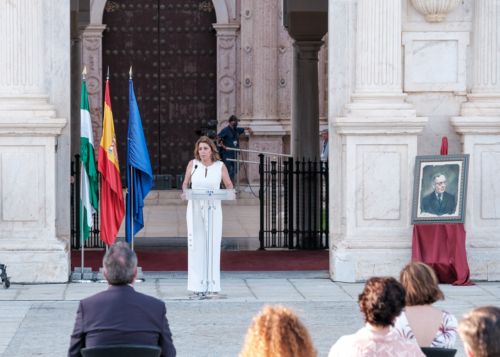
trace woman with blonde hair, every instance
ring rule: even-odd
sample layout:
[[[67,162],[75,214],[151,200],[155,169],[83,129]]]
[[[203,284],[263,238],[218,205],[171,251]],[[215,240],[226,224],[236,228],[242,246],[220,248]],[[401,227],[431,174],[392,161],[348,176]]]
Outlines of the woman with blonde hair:
[[[444,299],[444,295],[438,285],[438,279],[433,269],[429,266],[421,262],[412,262],[404,267],[400,274],[400,281],[406,292],[406,307],[398,318],[395,323],[395,329],[405,338],[416,341],[421,347],[453,348],[455,344],[457,333],[457,319],[450,313],[431,306],[434,302]]]
[[[317,353],[314,347],[309,334],[306,328],[293,311],[285,307],[277,305],[278,306],[265,306],[261,312],[255,317],[247,333],[244,346],[239,356],[242,357],[316,357]]]

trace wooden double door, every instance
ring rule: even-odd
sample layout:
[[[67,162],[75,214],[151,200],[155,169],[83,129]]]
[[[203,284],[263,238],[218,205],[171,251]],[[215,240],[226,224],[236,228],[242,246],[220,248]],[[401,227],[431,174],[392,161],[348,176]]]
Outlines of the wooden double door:
[[[107,2],[102,22],[107,26],[103,36],[103,78],[106,78],[108,65],[110,73],[110,86],[112,103],[122,176],[125,172],[128,117],[128,90],[129,68],[133,65],[133,79],[136,97],[138,102],[154,175],[178,175],[183,173],[188,162],[193,156],[193,147],[201,129],[216,118],[216,36],[212,24],[216,22],[215,11],[211,1],[191,0],[115,0]]]

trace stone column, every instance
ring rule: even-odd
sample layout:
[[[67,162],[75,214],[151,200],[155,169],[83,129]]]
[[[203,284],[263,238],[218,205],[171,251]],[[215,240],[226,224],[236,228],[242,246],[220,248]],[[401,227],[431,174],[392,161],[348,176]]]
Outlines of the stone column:
[[[262,0],[254,3],[254,28],[259,29],[254,34],[254,53],[253,72],[254,76],[253,95],[253,122],[258,125],[266,125],[268,120],[277,120],[277,114],[278,72],[278,2],[271,0]]]
[[[292,104],[292,139],[291,143],[293,156],[298,159],[306,158],[304,159],[319,160],[319,101],[318,78],[318,53],[323,43],[322,41],[294,41],[294,72]]]
[[[328,34],[326,34],[323,39],[323,45],[318,54],[318,75],[319,97],[319,105],[320,131],[328,128],[328,45],[327,47],[328,39]]]
[[[498,177],[500,173],[500,36],[500,2],[493,0],[475,1],[473,44],[473,82],[471,92],[467,96],[468,101],[462,104],[461,116],[452,118],[451,123],[457,132],[462,135],[463,152],[471,155],[470,160],[466,215],[467,246],[468,256],[472,279],[498,281],[500,277],[500,263],[498,259],[500,252],[500,203],[498,199],[500,188]]]
[[[332,183],[330,197],[330,275],[333,280],[353,282],[364,280],[374,275],[397,275],[402,266],[411,259],[411,228],[410,224],[414,159],[417,153],[417,136],[422,130],[427,118],[418,118],[413,107],[405,101],[405,95],[402,91],[401,68],[401,0],[359,0],[356,6],[345,0],[334,0],[329,3],[329,122],[331,136],[330,159],[330,179]]]
[[[19,0],[14,2],[4,1],[0,2],[0,100],[0,262],[8,266],[8,272],[14,282],[63,282],[69,279],[69,229],[59,229],[68,226],[62,222],[56,227],[57,220],[69,219],[69,171],[60,176],[56,168],[56,162],[61,170],[69,169],[67,136],[60,136],[66,124],[66,119],[58,118],[57,114],[69,114],[69,3],[52,0]],[[58,206],[64,201],[66,205],[65,213],[60,213]],[[66,18],[55,24],[53,20],[65,14]],[[58,165],[62,157],[66,157],[65,165]],[[66,34],[64,39],[57,37],[62,33]]]
[[[352,116],[406,116],[415,117],[415,111],[412,106],[404,102],[406,95],[402,94],[401,41],[401,0],[360,0],[358,3],[356,45],[355,90],[352,96],[352,103],[347,106],[347,115]],[[396,112],[387,112],[387,110],[399,110]]]
[[[81,35],[82,41],[82,70],[85,65],[87,69],[87,87],[89,98],[90,113],[92,122],[93,132],[94,138],[100,138],[102,133],[103,83],[102,54],[102,40],[103,32],[106,27],[105,25],[96,25],[90,24],[83,30]]]
[[[241,98],[242,118],[240,125],[246,127],[252,127],[253,135],[248,138],[248,148],[252,150],[281,153],[283,149],[283,137],[286,133],[280,121],[278,106],[279,71],[278,66],[279,26],[281,26],[279,19],[279,2],[272,0],[255,1],[251,0],[242,0],[241,5],[242,18],[241,59]],[[247,165],[248,181],[253,182],[258,180],[258,168],[254,165]],[[253,154],[245,157],[252,161],[258,161],[257,155]]]
[[[236,76],[237,70],[237,32],[239,29],[239,24],[215,24],[213,25],[217,32],[217,118],[218,122],[222,124],[228,119],[230,115],[237,113],[236,98],[237,100],[237,80]]]
[[[2,37],[0,56],[0,96],[23,95],[27,98],[31,95],[43,95],[43,73],[45,65],[42,54],[44,49],[43,42],[43,35],[44,27],[42,13],[43,7],[41,1],[20,0],[15,2],[0,2],[0,26]]]

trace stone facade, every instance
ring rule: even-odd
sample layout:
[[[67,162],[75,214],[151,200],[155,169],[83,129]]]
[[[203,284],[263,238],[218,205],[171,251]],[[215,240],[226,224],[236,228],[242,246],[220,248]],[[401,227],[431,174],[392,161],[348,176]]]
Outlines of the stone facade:
[[[61,0],[36,1],[32,0],[20,0],[15,2],[0,2],[0,33],[2,33],[0,57],[0,75],[2,79],[0,86],[0,262],[7,265],[12,282],[61,282],[69,280],[69,195],[69,148],[70,82],[69,3]]]
[[[496,280],[500,279],[500,221],[498,200],[500,189],[496,175],[500,168],[500,86],[498,49],[500,45],[500,4],[495,0],[462,0],[444,14],[421,14],[410,0],[330,0],[328,47],[319,51],[319,110],[320,128],[328,124],[330,130],[331,232],[331,278],[343,281],[359,281],[376,274],[397,275],[401,267],[411,258],[411,211],[414,158],[420,154],[438,154],[441,136],[448,135],[450,152],[471,154],[466,219],[467,247],[473,279]],[[100,137],[102,97],[102,14],[107,0],[91,0],[87,18],[79,17],[79,9],[71,9],[69,2],[61,0],[19,0],[15,2],[0,2],[0,32],[5,35],[1,38],[0,67],[0,263],[7,264],[13,282],[61,282],[69,280],[70,145],[75,145],[78,136],[71,132],[71,124],[78,126],[77,101],[70,99],[78,96],[81,68],[87,66],[91,110],[95,137]],[[220,126],[224,126],[228,115],[235,113],[241,117],[243,126],[252,126],[254,133],[245,144],[251,149],[274,152],[287,152],[291,128],[293,65],[293,42],[282,25],[282,2],[271,0],[213,0],[217,21],[214,25],[217,35],[217,115]],[[75,26],[71,30],[70,11]]]
[[[438,154],[442,135],[449,138],[449,153],[467,153],[471,155],[466,219],[467,247],[472,279],[497,280],[500,275],[500,266],[496,258],[500,252],[500,237],[496,212],[499,185],[495,179],[498,165],[500,106],[498,70],[499,6],[497,1],[473,1],[451,2],[445,14],[420,13],[422,4],[428,1],[370,0],[336,0],[330,2],[330,45],[329,68],[329,125],[333,134],[330,156],[330,179],[333,183],[331,197],[331,278],[343,281],[359,281],[374,275],[396,275],[411,258],[411,206],[415,155]]]

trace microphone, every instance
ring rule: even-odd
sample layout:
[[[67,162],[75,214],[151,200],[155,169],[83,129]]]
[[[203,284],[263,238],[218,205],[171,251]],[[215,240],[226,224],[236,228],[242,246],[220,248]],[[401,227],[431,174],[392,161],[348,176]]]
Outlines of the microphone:
[[[195,164],[194,168],[191,174],[191,178],[192,176],[198,167],[198,166],[199,165]],[[190,179],[190,183],[189,188],[192,188],[192,182]]]

